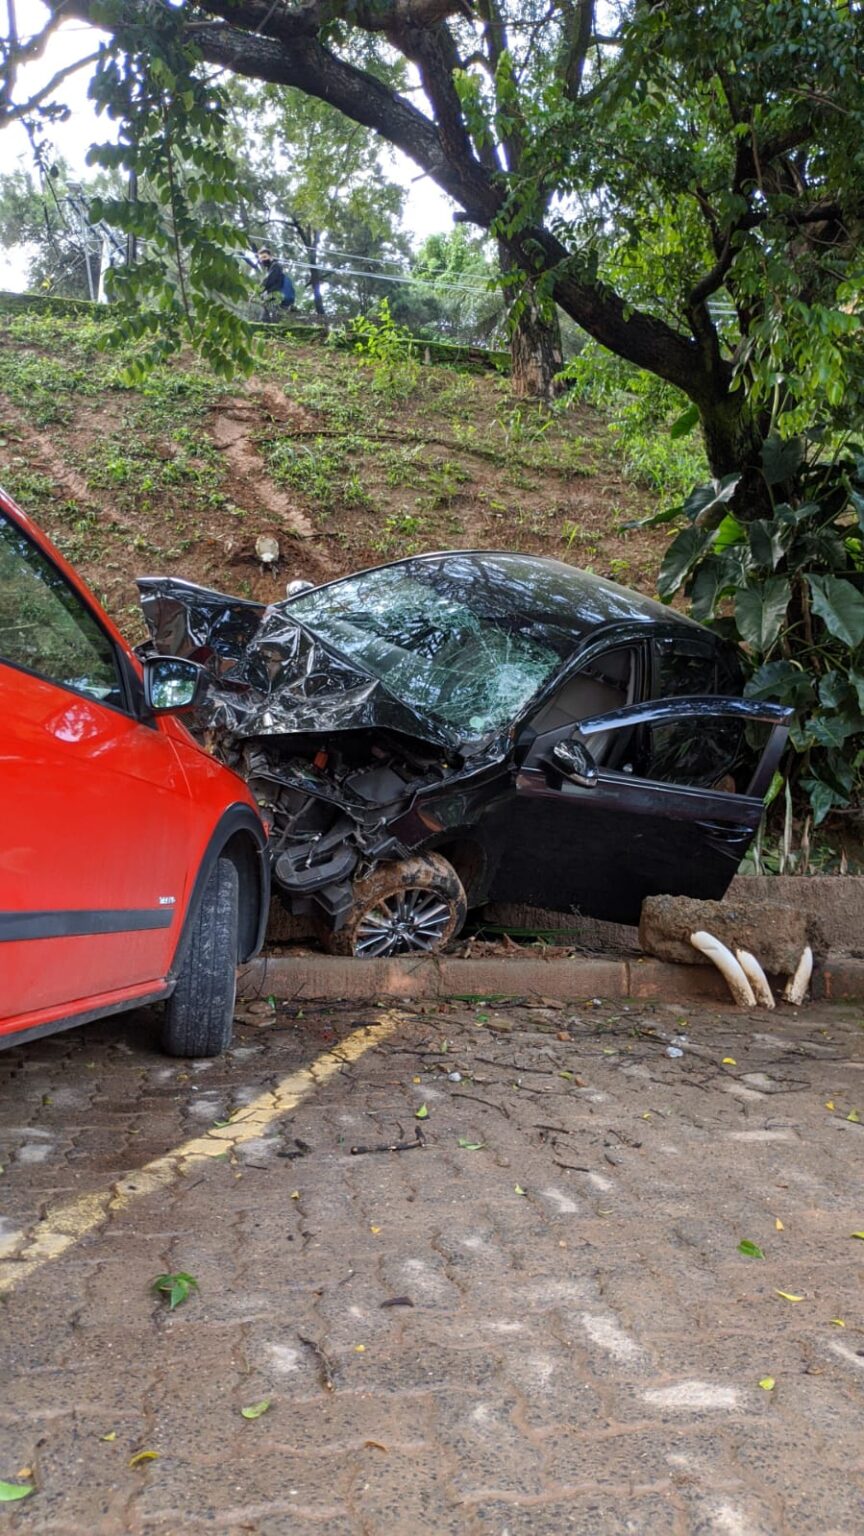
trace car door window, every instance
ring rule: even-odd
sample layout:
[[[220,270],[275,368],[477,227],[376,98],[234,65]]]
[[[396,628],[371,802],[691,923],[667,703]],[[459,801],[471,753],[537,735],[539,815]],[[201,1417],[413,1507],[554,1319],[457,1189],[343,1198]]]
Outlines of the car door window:
[[[0,659],[100,701],[120,707],[125,702],[115,649],[110,639],[83,600],[47,556],[13,523],[0,513]]]
[[[639,651],[633,646],[618,646],[602,653],[566,681],[554,696],[545,704],[531,723],[538,740],[529,757],[529,763],[545,750],[553,738],[565,738],[580,720],[612,712],[634,702],[638,689]],[[633,732],[627,731],[593,736],[590,745],[595,761],[605,766],[621,766],[631,752]]]
[[[676,637],[655,641],[654,646],[655,679],[654,694],[657,698],[714,694],[718,691],[716,685],[716,655],[711,647],[688,638]]]
[[[746,722],[735,718],[701,717],[653,725],[649,728],[643,776],[656,782],[682,786],[701,786],[731,793],[746,793],[766,746],[771,726],[763,722]]]
[[[589,717],[622,708],[633,701],[635,694],[635,651],[629,647],[619,647],[603,653],[566,681],[550,701],[544,705],[532,722],[534,729],[540,734]]]

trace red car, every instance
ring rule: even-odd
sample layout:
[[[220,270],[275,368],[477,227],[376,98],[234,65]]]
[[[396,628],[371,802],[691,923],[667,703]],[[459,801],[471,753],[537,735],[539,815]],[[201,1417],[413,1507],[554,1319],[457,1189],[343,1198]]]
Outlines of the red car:
[[[174,714],[199,702],[207,681],[202,669],[188,660],[159,656],[141,664],[74,571],[28,517],[0,489],[0,1047],[164,998],[163,1046],[171,1055],[208,1056],[223,1050],[231,1037],[237,966],[260,949],[268,910],[269,874],[264,827],[246,784],[200,749]]]

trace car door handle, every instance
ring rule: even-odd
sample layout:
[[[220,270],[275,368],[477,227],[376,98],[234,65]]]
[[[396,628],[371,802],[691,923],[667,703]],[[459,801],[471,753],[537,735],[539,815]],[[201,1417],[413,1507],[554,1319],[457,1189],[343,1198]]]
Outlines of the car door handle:
[[[697,824],[701,829],[710,834],[714,842],[724,843],[733,846],[752,836],[752,828],[724,822],[700,821]]]

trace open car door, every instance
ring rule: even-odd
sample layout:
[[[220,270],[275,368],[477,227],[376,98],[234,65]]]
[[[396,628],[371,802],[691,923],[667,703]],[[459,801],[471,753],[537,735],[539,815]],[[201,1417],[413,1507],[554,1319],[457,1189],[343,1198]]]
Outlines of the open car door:
[[[506,845],[491,884],[491,899],[522,902],[624,923],[637,923],[645,896],[668,893],[715,899],[723,896],[759,825],[767,792],[785,744],[792,710],[726,696],[655,699],[580,721],[563,740],[560,728],[537,736],[517,776],[515,802],[510,802]],[[603,743],[603,760],[616,765],[607,768],[591,754],[592,740]]]

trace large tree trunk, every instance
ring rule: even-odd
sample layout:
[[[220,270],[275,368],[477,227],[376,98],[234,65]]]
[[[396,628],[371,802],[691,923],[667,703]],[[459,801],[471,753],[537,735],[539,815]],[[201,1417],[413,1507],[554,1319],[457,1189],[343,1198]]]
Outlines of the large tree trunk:
[[[514,394],[519,398],[542,399],[550,403],[556,393],[554,377],[564,367],[560,329],[556,311],[550,319],[543,316],[532,294],[528,299],[513,326],[510,339],[512,385]]]
[[[730,509],[742,521],[772,516],[771,496],[762,474],[762,446],[768,424],[757,420],[747,406],[743,390],[726,394],[715,402],[701,405],[700,414],[706,451],[712,475],[719,479],[730,474],[737,474],[740,478]]]
[[[310,258],[308,269],[308,282],[312,293],[314,308],[317,317],[322,321],[326,318],[324,302],[321,290],[322,274],[315,263],[318,255]]]

